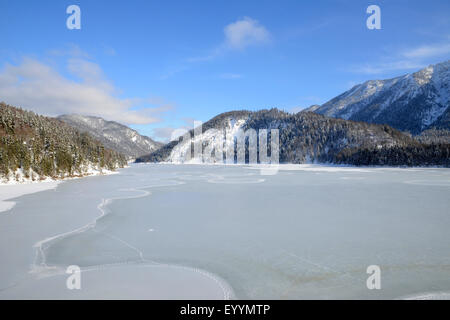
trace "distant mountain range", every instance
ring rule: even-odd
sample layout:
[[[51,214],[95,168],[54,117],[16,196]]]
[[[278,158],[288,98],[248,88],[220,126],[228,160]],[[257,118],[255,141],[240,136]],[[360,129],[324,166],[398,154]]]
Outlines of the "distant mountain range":
[[[134,159],[138,157],[152,152],[163,145],[146,136],[141,135],[136,131],[122,124],[112,121],[108,121],[99,117],[87,116],[75,114],[69,115],[62,115],[57,118],[82,132],[86,132],[96,139],[102,142],[107,147],[124,155],[129,159]]]
[[[203,149],[216,143],[217,139],[223,139],[226,149],[233,148],[234,140],[232,135],[240,129],[244,131],[251,129],[279,129],[279,163],[336,163],[358,165],[439,165],[450,166],[450,144],[428,144],[420,142],[409,135],[386,125],[372,124],[328,117],[310,112],[300,112],[296,114],[287,113],[276,109],[255,112],[245,111],[234,111],[221,114],[203,124],[202,128],[203,136]],[[170,162],[179,163],[185,162],[189,153],[192,155],[191,142],[189,135],[193,136],[193,129],[186,135],[187,139],[178,139],[167,144],[149,155],[137,158],[135,162]],[[223,133],[227,131],[231,133],[229,137],[222,138]],[[219,135],[211,134],[213,128]],[[248,163],[248,149],[246,159]]]
[[[321,106],[317,105],[295,114],[274,109],[255,112],[247,111],[233,111],[220,114],[203,124],[203,150],[220,141],[224,136],[216,137],[217,133],[245,131],[249,129],[279,129],[279,159],[281,163],[334,163],[358,165],[435,165],[450,166],[450,60],[423,69],[418,72],[387,80],[371,80],[356,86]],[[62,115],[56,119],[37,115],[2,103],[0,115],[0,176],[4,177],[20,169],[22,173],[39,177],[81,174],[94,167],[98,169],[107,168],[113,169],[124,165],[126,159],[138,162],[185,162],[193,141],[180,138],[165,145],[139,134],[134,130],[124,125],[97,117],[78,115]],[[225,149],[234,148],[234,138],[227,137],[223,141]],[[245,156],[248,162],[249,152],[247,148]],[[185,137],[194,134],[192,129]]]
[[[408,131],[413,134],[418,134],[428,129],[450,129],[450,110],[449,106],[450,96],[450,60],[441,63],[429,66],[417,72],[386,80],[371,80],[355,86],[349,90],[320,106],[312,106],[306,110],[327,116],[349,120],[364,121],[369,123],[386,124],[403,131]]]
[[[356,86],[322,105],[316,105],[296,114],[291,114],[274,109],[255,112],[245,111],[236,111],[220,114],[203,125],[204,132],[210,129],[235,132],[239,129],[280,129],[280,162],[287,163],[324,162],[363,165],[450,165],[450,60],[428,67],[414,73],[387,80],[371,80]],[[191,143],[180,139],[171,142],[149,155],[137,158],[137,162],[156,161],[183,162]],[[203,148],[213,143],[216,139],[210,135],[206,135]],[[225,144],[235,143],[226,138]]]

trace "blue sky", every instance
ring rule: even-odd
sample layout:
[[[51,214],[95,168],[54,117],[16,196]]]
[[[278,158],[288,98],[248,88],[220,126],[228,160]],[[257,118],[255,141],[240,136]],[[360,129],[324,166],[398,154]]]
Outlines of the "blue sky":
[[[252,1],[248,0],[206,1],[63,1],[0,1],[0,40],[0,100],[52,116],[64,113],[80,113],[96,115],[130,125],[142,133],[161,140],[169,137],[173,129],[191,125],[192,119],[205,121],[222,112],[239,109],[255,110],[273,107],[293,111],[325,102],[356,84],[371,79],[384,79],[417,70],[424,66],[450,59],[450,4],[449,0],[421,1],[337,1]],[[66,26],[66,8],[74,3],[81,8],[81,30],[69,30]],[[366,26],[366,8],[373,3],[381,8],[381,30],[369,30]]]

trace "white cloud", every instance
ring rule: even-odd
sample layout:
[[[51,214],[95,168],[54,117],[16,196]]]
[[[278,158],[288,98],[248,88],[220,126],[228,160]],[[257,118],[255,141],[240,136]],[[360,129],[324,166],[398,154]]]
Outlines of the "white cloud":
[[[395,71],[420,69],[430,64],[430,58],[443,58],[448,59],[448,54],[450,54],[450,43],[446,42],[442,43],[437,43],[430,45],[424,45],[407,49],[405,50],[398,51],[389,57],[383,57],[383,60],[378,62],[362,65],[351,68],[351,71],[358,73],[369,74],[380,74]],[[431,63],[437,62],[435,61]]]
[[[425,58],[438,56],[442,55],[446,55],[450,53],[450,43],[440,43],[442,44],[426,45],[415,48],[410,49],[403,52],[403,56],[407,58]]]
[[[252,45],[263,44],[269,42],[270,38],[270,34],[265,27],[260,24],[257,20],[252,19],[246,16],[245,18],[232,23],[226,26],[224,30],[225,36],[225,42],[228,47],[232,49],[242,50],[247,47]]]
[[[172,136],[177,129],[170,127],[159,127],[161,128],[156,128],[152,129],[152,136],[155,140],[160,141],[164,143],[170,142],[172,137]],[[184,133],[183,131],[182,135]]]
[[[33,59],[25,58],[20,65],[13,65],[7,64],[0,73],[0,100],[12,105],[19,106],[38,113],[53,116],[69,113],[73,113],[98,116],[128,124],[145,124],[159,122],[158,113],[171,109],[171,105],[153,99],[131,98],[118,98],[118,91],[105,77],[100,67],[95,63],[79,58],[68,59],[68,70],[71,75],[77,77],[79,81],[73,80],[63,76],[52,67]],[[152,105],[155,107],[136,108],[142,105]]]
[[[262,25],[258,21],[248,17],[244,17],[244,18],[231,23],[224,27],[224,32],[225,38],[220,45],[211,50],[208,55],[188,58],[187,61],[191,63],[209,61],[214,59],[230,51],[240,51],[246,49],[247,47],[266,44],[271,41],[271,33]]]
[[[157,140],[166,143],[177,139],[184,134],[190,130],[194,129],[195,125],[196,119],[187,117],[180,118],[184,124],[178,127],[168,127],[152,128],[152,136]]]
[[[178,139],[179,137],[183,135],[191,129],[193,129],[187,126],[183,126],[183,127],[176,128],[170,127],[164,127],[156,128],[152,129],[153,134],[152,135],[156,140],[165,143]]]
[[[406,60],[397,60],[399,61],[386,62],[370,64],[363,65],[354,68],[351,70],[357,73],[370,74],[380,74],[393,71],[418,69],[423,68],[425,64],[418,62]]]

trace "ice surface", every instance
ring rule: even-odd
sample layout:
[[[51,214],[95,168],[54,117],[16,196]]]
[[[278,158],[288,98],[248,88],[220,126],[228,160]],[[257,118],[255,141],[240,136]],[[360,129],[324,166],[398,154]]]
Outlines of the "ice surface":
[[[256,167],[246,166],[143,164],[121,170],[120,174],[64,182],[54,191],[21,197],[11,215],[0,216],[0,257],[2,264],[0,275],[0,298],[30,297],[29,287],[36,293],[32,298],[46,297],[63,290],[62,298],[71,297],[64,287],[66,276],[60,273],[69,265],[79,265],[86,275],[86,288],[93,289],[74,293],[75,298],[129,297],[156,298],[155,286],[166,299],[171,289],[175,294],[177,280],[185,289],[187,278],[202,283],[172,297],[177,298],[230,297],[256,299],[391,299],[429,296],[428,292],[441,292],[440,298],[447,297],[450,290],[450,196],[450,169],[325,167],[317,166],[281,166],[277,174],[261,176]],[[378,265],[381,269],[381,290],[367,290],[368,265]],[[167,288],[155,283],[155,266],[166,267]],[[194,269],[208,276],[198,278]],[[186,273],[180,275],[178,268],[185,268]],[[139,283],[149,286],[147,292]]]
[[[60,181],[48,180],[47,181],[23,183],[16,183],[15,181],[11,181],[5,184],[0,184],[0,212],[9,211],[15,204],[15,202],[10,200],[12,199],[17,198],[23,195],[28,194],[34,193],[56,188],[59,182]]]

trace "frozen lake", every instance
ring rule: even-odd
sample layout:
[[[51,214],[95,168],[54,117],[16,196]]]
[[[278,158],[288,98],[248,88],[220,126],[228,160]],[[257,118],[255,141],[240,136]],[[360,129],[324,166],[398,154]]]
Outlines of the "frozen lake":
[[[121,170],[120,174],[66,181],[53,190],[27,195],[17,199],[17,205],[11,210],[0,214],[0,298],[105,298],[109,297],[156,298],[318,299],[392,299],[440,292],[444,298],[450,290],[450,169],[394,168],[359,168],[286,165],[275,175],[261,175],[259,170],[248,166],[227,166],[142,164]],[[64,269],[71,264],[81,266],[83,288],[77,292],[66,289]],[[366,268],[375,264],[381,268],[381,290],[368,290]],[[173,290],[179,290],[179,296],[170,296]],[[162,267],[174,270],[163,273]]]

